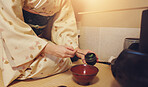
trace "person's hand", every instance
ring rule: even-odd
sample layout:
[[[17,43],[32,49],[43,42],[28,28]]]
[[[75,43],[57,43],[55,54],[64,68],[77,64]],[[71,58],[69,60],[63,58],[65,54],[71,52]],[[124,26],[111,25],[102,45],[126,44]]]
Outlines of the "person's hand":
[[[61,58],[67,58],[74,57],[76,50],[75,50],[71,47],[68,46],[58,45],[48,43],[45,48],[44,51],[45,53]]]
[[[98,63],[98,57],[95,52],[92,51],[87,49],[86,50],[84,49],[76,48],[76,52],[77,50],[76,55],[76,56],[82,59],[82,62],[86,64],[85,57],[85,56],[88,52],[89,53],[94,53],[96,55],[97,61]],[[84,54],[85,54],[84,56],[83,54]],[[82,54],[81,54],[81,53],[82,53]]]

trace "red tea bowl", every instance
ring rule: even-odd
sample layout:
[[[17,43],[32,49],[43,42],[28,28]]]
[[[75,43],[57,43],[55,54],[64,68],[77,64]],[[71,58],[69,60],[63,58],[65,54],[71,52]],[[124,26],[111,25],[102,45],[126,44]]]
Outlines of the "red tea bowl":
[[[84,64],[80,64],[78,65],[72,66],[70,70],[71,70],[73,76],[73,80],[77,83],[81,85],[88,85],[91,83],[89,82],[93,82],[92,81],[99,71],[100,70],[96,67],[92,65]]]

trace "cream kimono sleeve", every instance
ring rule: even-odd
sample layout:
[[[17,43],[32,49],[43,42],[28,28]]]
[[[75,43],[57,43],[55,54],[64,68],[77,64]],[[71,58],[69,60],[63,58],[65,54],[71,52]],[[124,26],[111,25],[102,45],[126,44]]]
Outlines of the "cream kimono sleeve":
[[[61,4],[61,8],[55,15],[53,20],[54,20],[51,33],[52,35],[51,34],[52,41],[59,45],[65,45],[72,46],[74,48],[78,47],[78,36],[77,31],[76,22],[72,6],[70,0],[62,0]]]
[[[40,53],[47,43],[46,41],[36,36],[33,31],[24,21],[19,19],[16,15],[14,10],[13,7],[14,4],[10,2],[6,2],[11,6],[5,7],[5,6],[1,8],[1,12],[0,17],[1,25],[0,23],[1,28],[5,31],[1,32],[1,36],[5,52],[6,52],[6,55],[9,54],[11,58],[8,58],[9,61],[11,66],[14,67],[16,67],[23,64],[28,62],[34,59]],[[22,13],[22,11],[18,11],[21,13]],[[3,3],[5,4],[4,1]]]
[[[40,53],[47,43],[46,41],[36,36],[33,31],[24,21],[20,19],[22,13],[21,0],[17,0],[14,4],[13,0],[1,0],[0,3],[0,53],[1,51],[0,60],[1,65],[0,68],[1,68],[3,77],[4,85],[7,86],[15,79],[28,67],[29,63],[33,61]],[[23,64],[23,68],[22,66]],[[16,12],[18,13],[15,13]]]

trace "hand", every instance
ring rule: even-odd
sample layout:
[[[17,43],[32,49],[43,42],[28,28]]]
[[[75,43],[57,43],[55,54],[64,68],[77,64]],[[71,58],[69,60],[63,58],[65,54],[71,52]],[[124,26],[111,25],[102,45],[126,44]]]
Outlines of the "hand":
[[[44,51],[45,53],[61,58],[67,58],[74,57],[74,56],[76,52],[77,51],[72,48],[73,47],[68,46],[58,45],[48,43],[45,48]]]
[[[98,56],[95,54],[96,53],[90,50],[87,49],[88,50],[80,49],[80,48],[76,48],[76,51],[78,51],[76,52],[76,56],[82,59],[82,62],[86,64],[86,61],[85,61],[85,56],[87,53],[94,53],[95,55],[96,55],[97,61],[98,62]],[[80,54],[80,53],[83,53],[83,54]],[[77,52],[79,52],[78,54]],[[83,54],[85,54],[84,56]]]

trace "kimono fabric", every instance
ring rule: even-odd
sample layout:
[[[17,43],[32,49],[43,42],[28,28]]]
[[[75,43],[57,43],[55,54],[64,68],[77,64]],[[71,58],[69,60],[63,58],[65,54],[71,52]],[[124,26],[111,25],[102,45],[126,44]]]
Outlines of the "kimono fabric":
[[[66,71],[71,66],[71,62],[68,61],[70,60],[54,57],[56,56],[48,55],[50,54],[41,53],[39,57],[33,61],[33,63],[23,72],[21,74],[17,79],[20,80],[29,79],[27,78],[37,79],[42,78],[55,74]],[[47,26],[48,22],[52,16],[44,16],[36,14],[31,13],[24,10],[23,11],[24,21],[29,25],[38,36],[42,36],[42,34],[44,30]]]
[[[0,68],[2,71],[3,80],[5,87],[9,86],[11,82],[12,82],[16,79],[23,80],[31,78],[36,79],[45,77],[59,73],[63,72],[70,68],[72,63],[70,59],[71,58],[59,58],[55,56],[44,53],[43,49],[44,49],[48,42],[50,44],[64,45],[71,46],[74,48],[78,47],[78,39],[76,23],[74,14],[72,6],[70,0],[0,0]]]

